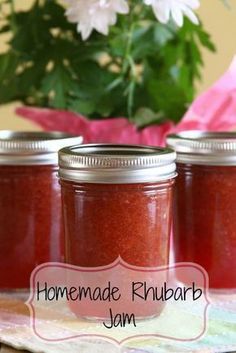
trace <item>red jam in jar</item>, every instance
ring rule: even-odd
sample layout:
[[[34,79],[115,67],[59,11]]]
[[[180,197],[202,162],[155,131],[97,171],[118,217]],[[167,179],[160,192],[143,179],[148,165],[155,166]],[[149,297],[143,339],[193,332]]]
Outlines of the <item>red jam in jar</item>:
[[[58,149],[82,141],[81,137],[75,137],[62,133],[30,132],[20,132],[0,131],[0,286],[0,290],[24,289],[29,287],[30,274],[37,265],[45,262],[56,261],[64,261],[64,236],[61,223],[61,192],[57,177],[58,169]]]
[[[176,184],[174,222],[174,249],[176,262],[194,262],[205,268],[209,275],[210,289],[236,289],[236,283],[236,133],[205,133],[193,131],[170,136],[167,140],[169,145],[177,150],[177,166],[178,176]]]
[[[128,264],[143,267],[149,267],[167,265],[169,260],[169,241],[172,212],[172,198],[174,179],[176,175],[175,154],[172,150],[148,147],[120,145],[82,145],[64,149],[59,152],[59,159],[66,238],[66,261],[70,264],[87,267],[97,267],[112,264],[119,256]]]

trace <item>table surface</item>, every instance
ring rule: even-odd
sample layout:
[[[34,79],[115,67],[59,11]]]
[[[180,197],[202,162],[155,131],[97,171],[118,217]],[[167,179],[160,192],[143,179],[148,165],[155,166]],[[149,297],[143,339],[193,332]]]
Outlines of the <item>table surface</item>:
[[[21,353],[28,353],[30,352],[23,350],[25,351],[19,350],[21,351],[17,350],[16,350],[0,343],[0,353],[18,353],[16,352]],[[232,353],[236,353],[236,352],[232,352]]]
[[[0,353],[14,353],[18,352],[18,353],[22,352],[20,353],[27,353],[29,352],[25,351],[20,350],[22,351],[16,350],[14,349],[4,345],[0,343]]]
[[[23,350],[18,350],[10,347],[0,342],[0,353],[18,353],[16,352],[21,353],[30,353],[29,351]],[[236,352],[224,352],[227,353],[236,353]],[[217,353],[216,351],[215,353]]]

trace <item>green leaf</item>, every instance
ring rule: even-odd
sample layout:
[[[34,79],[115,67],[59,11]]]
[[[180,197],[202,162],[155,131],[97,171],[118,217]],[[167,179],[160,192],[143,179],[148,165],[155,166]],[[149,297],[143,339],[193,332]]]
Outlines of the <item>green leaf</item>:
[[[29,56],[30,54],[35,52],[38,48],[42,48],[46,43],[50,43],[52,36],[44,20],[42,10],[37,1],[36,1],[31,10],[27,12],[20,12],[16,14],[14,18],[17,29],[10,43],[14,50],[25,54]]]
[[[81,109],[81,113],[88,115],[92,115],[97,114],[105,117],[109,115],[114,107],[114,100],[110,99],[110,94],[115,95],[117,87],[108,87],[107,85],[113,80],[112,82],[116,82],[116,75],[107,71],[102,67],[95,62],[91,61],[81,62],[79,66],[73,66],[73,68],[76,72],[78,79],[77,85],[74,88],[71,95],[73,96],[76,103],[74,104],[71,98],[69,108],[78,111]],[[109,90],[112,88],[112,93],[109,94]],[[91,86],[91,81],[95,83]]]
[[[162,46],[166,45],[169,41],[174,39],[175,37],[175,32],[172,27],[171,25],[164,25],[160,23],[157,22],[154,29],[155,42],[160,44],[160,46]]]
[[[69,23],[65,15],[65,6],[57,0],[34,0],[32,7],[25,11],[17,11],[14,15],[14,26],[12,26],[12,16],[5,16],[0,32],[0,36],[6,32],[10,33],[9,51],[0,55],[0,78],[2,86],[0,93],[0,104],[17,100],[25,104],[71,110],[84,114],[92,119],[113,116],[128,116],[140,127],[162,122],[165,117],[177,121],[182,117],[189,104],[193,100],[196,90],[196,81],[200,79],[203,65],[202,54],[202,47],[214,52],[215,48],[209,35],[205,30],[202,24],[196,26],[186,19],[183,26],[180,30],[172,21],[166,25],[159,23],[156,19],[150,6],[145,6],[143,0],[131,2],[132,10],[128,16],[120,15],[116,26],[111,26],[109,35],[105,36],[94,31],[90,38],[84,42],[76,29],[76,24]],[[106,56],[107,63],[103,62]]]
[[[10,51],[6,53],[0,55],[0,80],[3,81],[9,81],[15,74],[17,68],[19,64],[19,57],[12,52]]]
[[[139,108],[134,116],[131,120],[135,123],[137,127],[142,128],[153,124],[157,124],[163,122],[164,118],[163,114],[162,112],[156,113],[150,109],[148,108],[142,107],[144,108]]]
[[[96,108],[95,102],[91,99],[84,99],[74,98],[68,100],[68,106],[70,110],[76,113],[79,113],[86,116],[93,114]]]
[[[66,67],[61,64],[57,64],[47,75],[43,80],[41,89],[44,94],[49,96],[49,106],[61,109],[66,109],[67,97],[73,90],[75,86],[75,81],[72,80],[70,73]]]
[[[22,94],[29,94],[29,96],[31,91],[32,93],[32,89],[36,90],[40,88],[41,78],[45,74],[46,64],[43,60],[40,62],[38,62],[37,66],[34,65],[30,67],[25,69],[21,74],[17,75],[17,79],[19,83],[19,88]]]
[[[160,111],[165,113],[165,117],[172,120],[176,122],[182,117],[187,107],[185,102],[187,101],[186,96],[184,90],[180,87],[167,80],[163,80],[158,81],[154,79],[150,80],[147,88],[150,96],[150,102],[152,107],[154,107],[155,111],[160,112]]]
[[[209,49],[210,51],[214,52],[216,51],[216,47],[214,43],[213,43],[209,34],[202,30],[197,31],[198,37],[201,43],[204,47]]]
[[[5,24],[7,25],[2,26],[2,28],[0,28],[0,34],[3,34],[10,31],[11,28],[9,24]]]
[[[225,8],[231,9],[232,7],[231,1],[229,0],[220,0],[224,5],[225,6],[227,7]]]

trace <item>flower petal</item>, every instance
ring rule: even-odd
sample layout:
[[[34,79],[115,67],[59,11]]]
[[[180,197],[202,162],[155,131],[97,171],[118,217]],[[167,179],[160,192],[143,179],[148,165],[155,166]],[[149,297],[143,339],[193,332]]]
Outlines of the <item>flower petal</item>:
[[[111,4],[111,8],[116,12],[122,14],[128,14],[129,12],[129,6],[127,1],[125,0],[113,0],[113,2]]]
[[[127,0],[66,0],[69,6],[65,13],[69,21],[73,23],[78,22],[77,28],[78,32],[80,32],[83,40],[86,40],[90,35],[93,29],[97,30],[100,33],[107,35],[109,31],[109,26],[114,25],[117,20],[117,14],[127,14],[129,11],[129,6]]]
[[[183,25],[183,19],[184,15],[188,17],[195,25],[199,23],[197,16],[194,14],[193,9],[199,8],[200,4],[199,0],[143,0],[146,5],[152,6],[155,15],[158,20],[162,23],[167,23],[171,16],[176,24],[180,27]]]
[[[200,6],[200,1],[198,0],[182,0],[183,3],[188,7],[192,9],[198,9]]]
[[[170,7],[168,1],[158,0],[160,1],[154,1],[153,4],[153,10],[156,17],[160,22],[165,24],[166,23],[169,21],[170,17]]]
[[[185,6],[182,9],[183,14],[187,17],[188,17],[190,21],[196,25],[200,24],[199,23],[199,20],[197,16],[195,14],[189,7]]]
[[[175,23],[180,27],[184,26],[183,25],[183,13],[179,7],[177,5],[176,8],[172,9],[171,11],[171,15]]]

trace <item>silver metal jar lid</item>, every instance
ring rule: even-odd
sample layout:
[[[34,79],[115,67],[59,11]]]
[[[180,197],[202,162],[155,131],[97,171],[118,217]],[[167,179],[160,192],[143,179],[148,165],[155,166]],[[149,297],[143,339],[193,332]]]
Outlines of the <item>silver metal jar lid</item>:
[[[78,136],[73,136],[69,134],[61,132],[18,132],[1,130],[0,133],[0,165],[36,165],[41,164],[46,165],[58,163],[58,151],[64,147],[82,143],[82,137]]]
[[[225,165],[236,166],[236,132],[212,132],[190,131],[186,131],[175,135],[169,135],[167,138],[167,144],[177,152],[177,162],[182,163],[192,164],[207,165]]]
[[[170,149],[131,145],[95,144],[89,145],[73,146],[59,151],[59,174],[60,178],[67,180],[84,183],[117,184],[156,182],[171,179],[176,176],[176,153]]]

